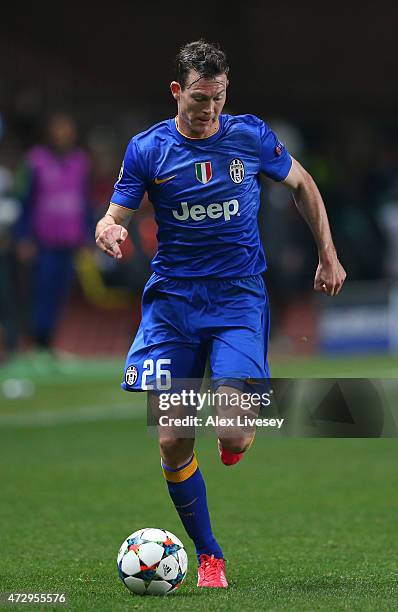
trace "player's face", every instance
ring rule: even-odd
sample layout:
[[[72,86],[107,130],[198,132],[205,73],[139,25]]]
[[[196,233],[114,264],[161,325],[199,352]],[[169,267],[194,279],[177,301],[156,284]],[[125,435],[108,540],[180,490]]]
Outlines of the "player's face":
[[[221,74],[211,79],[200,78],[200,76],[195,70],[191,70],[188,77],[186,86],[182,89],[179,83],[175,82],[171,82],[171,91],[178,104],[178,117],[180,129],[188,136],[201,137],[205,137],[210,135],[218,129],[218,121],[226,100],[226,90],[228,83],[226,74]]]

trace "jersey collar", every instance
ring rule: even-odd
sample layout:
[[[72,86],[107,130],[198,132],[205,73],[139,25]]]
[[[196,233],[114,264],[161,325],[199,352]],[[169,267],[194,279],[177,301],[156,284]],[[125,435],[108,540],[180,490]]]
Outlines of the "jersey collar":
[[[204,146],[217,140],[221,136],[223,128],[223,122],[224,118],[223,115],[220,115],[219,120],[219,129],[215,133],[210,136],[202,138],[195,138],[186,136],[177,128],[176,117],[170,120],[172,130],[175,135],[180,142],[188,143],[194,145]]]

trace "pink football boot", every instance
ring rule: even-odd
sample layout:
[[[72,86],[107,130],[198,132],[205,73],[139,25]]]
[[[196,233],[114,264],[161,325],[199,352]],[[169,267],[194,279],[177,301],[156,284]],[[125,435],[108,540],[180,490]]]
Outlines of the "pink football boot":
[[[228,588],[228,583],[225,574],[225,560],[221,558],[215,558],[214,555],[210,556],[203,553],[200,557],[200,564],[198,568],[198,578],[197,587],[224,588]]]
[[[220,456],[220,458],[223,464],[227,466],[233,465],[239,462],[243,457],[244,453],[233,453],[227,449],[223,449],[219,439],[218,441],[218,448]]]

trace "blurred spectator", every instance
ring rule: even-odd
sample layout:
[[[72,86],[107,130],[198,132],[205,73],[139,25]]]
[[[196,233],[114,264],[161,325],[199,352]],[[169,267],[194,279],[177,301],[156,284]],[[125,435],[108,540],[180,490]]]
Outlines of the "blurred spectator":
[[[51,116],[46,124],[46,142],[29,150],[25,158],[25,165],[19,170],[18,185],[18,193],[24,210],[17,227],[17,253],[20,261],[31,267],[32,279],[32,304],[29,325],[35,345],[40,348],[48,349],[63,306],[67,297],[73,276],[73,257],[76,249],[89,239],[89,201],[88,193],[90,164],[87,154],[77,146],[77,126],[70,115],[58,113]]]

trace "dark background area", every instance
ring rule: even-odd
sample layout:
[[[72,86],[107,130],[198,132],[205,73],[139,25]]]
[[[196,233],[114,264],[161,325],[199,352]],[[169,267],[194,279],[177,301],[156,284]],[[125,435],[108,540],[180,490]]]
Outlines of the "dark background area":
[[[85,101],[95,92],[100,94],[98,104],[113,100],[119,103],[146,103],[161,107],[171,106],[168,91],[171,64],[177,48],[185,42],[202,36],[220,42],[226,50],[231,64],[230,104],[236,112],[269,113],[282,113],[292,117],[315,117],[322,120],[336,115],[367,116],[379,113],[392,117],[398,101],[396,36],[397,28],[397,2],[286,2],[280,3],[255,2],[217,3],[201,2],[197,4],[152,2],[143,3],[115,0],[111,2],[47,2],[7,4],[2,7],[0,21],[2,70],[12,88],[18,88],[22,81],[40,86],[47,101],[64,98],[70,102]]]

